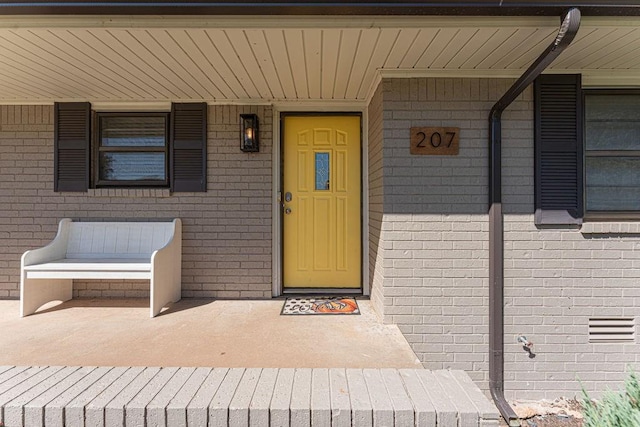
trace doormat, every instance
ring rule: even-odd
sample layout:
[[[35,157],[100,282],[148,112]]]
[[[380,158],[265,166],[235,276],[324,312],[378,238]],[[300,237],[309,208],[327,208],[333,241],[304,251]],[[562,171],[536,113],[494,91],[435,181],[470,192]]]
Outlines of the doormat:
[[[281,315],[306,315],[335,314],[360,314],[359,308],[356,299],[352,297],[322,297],[300,298],[287,298],[282,308]]]

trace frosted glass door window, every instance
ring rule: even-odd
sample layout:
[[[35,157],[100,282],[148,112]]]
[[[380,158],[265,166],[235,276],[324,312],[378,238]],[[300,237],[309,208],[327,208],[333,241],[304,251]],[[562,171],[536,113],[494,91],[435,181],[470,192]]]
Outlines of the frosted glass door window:
[[[315,154],[315,190],[330,190],[330,154],[326,152],[319,152]]]

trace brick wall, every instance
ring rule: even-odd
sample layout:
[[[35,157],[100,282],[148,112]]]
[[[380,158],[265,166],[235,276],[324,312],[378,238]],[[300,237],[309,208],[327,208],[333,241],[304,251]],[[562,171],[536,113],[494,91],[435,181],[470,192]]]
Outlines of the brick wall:
[[[65,217],[100,220],[138,218],[167,218],[180,217],[183,221],[183,248],[182,293],[184,297],[271,297],[271,263],[272,111],[270,107],[256,106],[209,106],[208,143],[208,191],[204,193],[170,193],[166,190],[91,190],[87,193],[53,193],[53,106],[0,106],[0,242],[0,298],[17,298],[19,294],[19,270],[21,254],[28,249],[43,246],[55,236],[58,221]],[[148,282],[75,281],[74,292],[76,296],[128,297],[148,295]],[[250,112],[258,114],[261,122],[261,145],[259,153],[242,153],[239,148],[238,114]]]
[[[379,85],[368,107],[368,139],[369,221],[368,231],[369,239],[369,276],[370,292],[372,305],[381,318],[383,316],[384,294],[383,288],[384,284],[384,273],[383,269],[384,251],[381,228],[383,216],[384,190],[383,175],[383,121],[382,86]]]
[[[486,207],[487,185],[486,111],[498,92],[496,80],[490,87],[488,81],[452,79],[394,79],[383,81],[384,129],[384,212],[382,226],[384,237],[384,320],[398,325],[425,367],[432,369],[449,368],[466,370],[480,385],[487,381],[488,324],[487,299],[488,240]],[[458,156],[414,156],[409,153],[409,131],[412,126],[460,126],[460,152]]]
[[[396,79],[382,81],[383,125],[383,206],[380,247],[385,247],[380,281],[384,283],[382,315],[387,323],[397,323],[425,367],[465,369],[484,390],[488,385],[488,224],[487,208],[488,188],[488,111],[510,85],[512,80],[484,79]],[[505,214],[505,387],[508,398],[553,398],[561,395],[572,396],[580,390],[578,379],[590,390],[598,391],[619,386],[627,365],[638,367],[640,355],[637,344],[588,344],[588,319],[592,316],[640,316],[640,291],[637,286],[640,270],[640,228],[639,224],[622,226],[585,224],[581,229],[536,229],[533,219],[534,204],[533,109],[532,92],[530,88],[505,111],[503,119],[503,203]],[[409,129],[413,126],[460,126],[460,154],[456,156],[413,156],[409,154]],[[521,333],[534,342],[535,359],[530,357],[515,340]]]

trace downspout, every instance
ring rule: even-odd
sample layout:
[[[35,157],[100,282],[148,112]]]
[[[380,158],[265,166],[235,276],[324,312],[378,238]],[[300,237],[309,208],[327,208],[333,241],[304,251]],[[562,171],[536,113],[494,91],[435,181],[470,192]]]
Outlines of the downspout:
[[[490,391],[494,401],[503,418],[508,422],[509,426],[520,426],[517,415],[504,397],[504,229],[501,199],[502,193],[501,160],[501,114],[565,49],[573,40],[580,26],[580,9],[572,8],[564,16],[556,38],[551,44],[498,101],[491,110],[489,116],[489,266],[489,379]]]

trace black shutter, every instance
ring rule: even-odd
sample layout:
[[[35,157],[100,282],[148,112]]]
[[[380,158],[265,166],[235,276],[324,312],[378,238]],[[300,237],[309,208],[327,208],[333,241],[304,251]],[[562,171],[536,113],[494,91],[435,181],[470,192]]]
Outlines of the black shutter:
[[[568,225],[581,224],[583,215],[583,113],[580,75],[542,75],[534,82],[535,100],[535,221],[536,225]]]
[[[206,172],[207,166],[206,162],[207,142],[207,103],[173,103],[171,117],[171,191],[176,192],[206,192]]]
[[[90,125],[91,109],[90,103],[54,103],[54,192],[86,192],[89,186]]]

